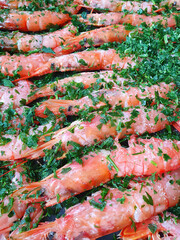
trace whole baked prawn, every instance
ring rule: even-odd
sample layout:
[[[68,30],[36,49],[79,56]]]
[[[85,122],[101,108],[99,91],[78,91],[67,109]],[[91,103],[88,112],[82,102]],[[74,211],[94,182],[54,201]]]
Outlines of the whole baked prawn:
[[[48,73],[56,72],[77,71],[100,70],[110,70],[113,68],[120,70],[121,69],[126,68],[130,65],[133,67],[135,64],[134,60],[133,62],[133,57],[124,57],[123,59],[118,55],[114,49],[110,49],[108,50],[102,50],[84,51],[70,54],[61,56],[59,57],[50,58],[43,64],[33,72],[33,71],[26,73],[27,75],[24,74],[24,72],[19,71],[20,76],[23,76],[27,78],[37,76],[41,76]],[[10,75],[12,71],[13,70],[9,69],[9,65],[5,62],[3,62],[1,72],[6,75]]]
[[[25,148],[23,143],[20,138],[16,136],[9,135],[3,136],[6,137],[11,138],[11,142],[8,142],[6,145],[0,146],[0,151],[4,151],[4,154],[0,156],[0,160],[4,161],[10,159],[14,160],[24,158],[32,159],[36,159],[45,155],[44,149],[50,149],[57,143],[61,142],[61,147],[65,154],[67,152],[73,147],[67,142],[71,141],[75,142],[83,146],[89,146],[95,143],[95,141],[101,141],[110,136],[114,137],[118,135],[119,138],[123,138],[127,134],[142,134],[145,132],[153,133],[164,129],[166,125],[170,124],[165,115],[160,110],[148,109],[141,107],[137,107],[134,109],[130,109],[126,111],[122,111],[121,113],[110,112],[103,115],[94,114],[94,118],[90,121],[83,121],[85,122],[79,120],[74,122],[68,127],[59,130],[55,132],[44,135],[39,138],[38,145],[36,149]],[[46,137],[51,135],[51,140],[46,143]]]
[[[158,216],[159,215],[150,218],[145,221],[136,224],[136,230],[130,226],[129,226],[125,228],[121,231],[120,236],[122,240],[132,240],[130,239],[137,240],[143,238],[151,237],[152,239],[173,240],[177,239],[178,240],[180,235],[180,220],[174,215],[169,213],[165,213]],[[163,235],[161,238],[159,236]]]
[[[54,240],[57,239],[94,239],[119,230],[133,223],[143,222],[154,215],[156,215],[178,203],[180,194],[180,186],[178,182],[180,178],[180,169],[177,170],[163,176],[159,176],[155,181],[150,180],[150,179],[140,183],[135,184],[132,182],[133,189],[129,190],[123,192],[117,189],[108,189],[104,195],[101,191],[94,194],[81,204],[78,204],[70,208],[65,212],[65,216],[49,223],[45,223],[37,228],[14,236],[13,239],[24,240],[36,240],[47,239],[51,236]]]
[[[170,17],[164,17],[160,15],[154,16],[155,15],[151,16],[141,15],[135,13],[133,14],[125,14],[122,12],[109,12],[107,13],[94,13],[86,14],[88,15],[84,18],[80,15],[78,15],[78,20],[88,25],[99,26],[97,27],[103,26],[107,26],[115,24],[121,24],[126,23],[130,24],[134,26],[138,26],[145,22],[146,24],[151,26],[154,23],[160,21],[163,26],[174,27],[176,26],[175,15],[175,14],[170,15]]]
[[[105,87],[108,83],[113,86],[115,87],[123,86],[123,84],[127,81],[131,81],[124,78],[120,77],[120,75],[116,73],[116,75],[113,71],[109,70],[110,71],[90,72],[84,72],[77,74],[73,75],[73,76],[57,80],[54,82],[46,85],[40,88],[34,88],[30,94],[28,94],[27,100],[27,104],[41,97],[52,96],[53,96],[57,93],[61,96],[65,94],[66,92],[66,88],[69,84],[74,85],[73,87],[77,89],[76,85],[81,84],[85,89],[90,87],[94,87],[97,84]]]
[[[45,117],[47,116],[44,113],[47,107],[51,111],[57,116],[60,112],[59,110],[61,106],[63,111],[67,115],[75,115],[82,109],[91,107],[95,110],[101,107],[106,105],[108,103],[114,109],[117,105],[121,105],[124,109],[124,107],[136,106],[141,104],[141,100],[147,97],[155,100],[155,94],[159,93],[159,97],[167,98],[166,95],[169,91],[175,87],[175,84],[171,83],[172,84],[167,84],[162,82],[158,85],[154,85],[150,87],[146,87],[142,88],[134,87],[127,88],[123,87],[116,88],[105,90],[104,89],[97,91],[91,93],[90,96],[86,96],[80,99],[76,100],[66,100],[50,99],[45,101],[36,108],[35,112],[36,116]],[[103,96],[103,101],[99,99]]]
[[[33,31],[33,32],[45,30],[51,25],[57,25],[61,26],[63,25],[71,19],[70,15],[67,13],[48,11],[50,10],[38,11],[31,12],[25,11],[21,11],[11,10],[7,13],[1,13],[1,16],[0,29],[14,30],[27,31]],[[78,7],[72,7],[71,12],[71,14],[76,14],[80,8],[80,7],[76,6]]]
[[[44,47],[53,49],[59,46],[64,43],[67,39],[72,37],[76,34],[77,30],[77,29],[74,25],[70,24],[68,24],[62,29],[51,33],[47,33],[43,35],[37,34],[34,35],[26,34],[18,32],[12,32],[8,34],[0,36],[0,46],[2,49],[9,50],[23,51],[26,52],[38,49],[40,49]]]
[[[70,39],[66,40],[63,46],[58,46],[56,49],[55,47],[54,51],[58,57],[59,56],[67,54],[74,52],[83,48],[86,48],[92,46],[99,46],[105,43],[112,42],[121,42],[126,40],[126,36],[127,36],[133,31],[127,30],[126,30],[125,26],[121,25],[113,25],[106,27],[97,29],[85,32],[77,36]]]

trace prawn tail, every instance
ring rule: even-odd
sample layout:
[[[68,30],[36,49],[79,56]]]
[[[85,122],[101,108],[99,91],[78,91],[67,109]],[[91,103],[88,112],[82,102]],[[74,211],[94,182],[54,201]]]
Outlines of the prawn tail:
[[[33,74],[29,76],[28,77],[28,78],[33,77],[41,76],[46,74],[54,72],[56,70],[54,66],[56,64],[48,62],[46,63],[42,66],[39,68],[35,70],[34,74]]]
[[[34,183],[30,183],[30,184],[23,187],[22,187],[14,192],[13,196],[16,196],[21,197],[21,201],[24,203],[28,204],[29,203],[33,203],[41,201],[44,201],[44,197],[43,197],[45,190],[42,186],[42,183],[40,182],[32,182]],[[32,197],[35,196],[37,197]]]
[[[7,1],[3,0],[0,0],[0,8],[2,8],[0,9],[9,8],[8,3],[7,5]]]
[[[154,216],[149,219],[145,220],[144,222],[136,223],[135,227],[133,228],[130,226],[125,227],[120,233],[119,237],[123,240],[130,239],[132,240],[143,239],[150,237],[155,240],[158,239],[156,240],[160,239],[159,237],[159,233],[165,231],[171,232],[172,224],[174,225],[175,224],[171,219],[171,214],[169,214],[169,218],[168,218],[162,223],[159,222],[159,217],[158,215]],[[168,223],[167,226],[168,228],[164,227],[166,226],[166,221]],[[174,235],[174,230],[172,233],[173,237]],[[164,216],[162,215],[161,215],[162,217]],[[164,224],[165,222],[165,225],[162,224]]]
[[[34,159],[38,158],[37,159],[44,156],[45,154],[45,150],[47,150],[52,149],[52,148],[55,144],[59,142],[59,140],[57,139],[53,139],[49,141],[44,143],[44,139],[40,139],[39,143],[41,144],[35,149],[34,149],[27,151],[25,155],[23,156],[26,158],[30,159]]]
[[[0,240],[4,240],[8,237],[10,230],[11,232],[11,227],[10,227],[0,230]]]
[[[74,114],[74,110],[73,105],[74,107],[74,101],[70,100],[63,100],[49,99],[41,104],[40,106],[35,109],[35,115],[44,118],[48,116],[45,113],[45,111],[47,108],[56,115],[60,114],[62,111],[66,113],[64,114],[70,115]],[[78,111],[77,108],[76,111]]]
[[[120,233],[119,237],[121,238],[119,239],[126,240],[126,239],[137,240],[143,238],[143,239],[149,237],[147,236],[151,236],[152,233],[148,227],[149,222],[147,223],[148,222],[143,222],[143,225],[142,223],[136,224],[135,228],[133,228],[130,226],[125,227]]]
[[[13,240],[18,240],[31,239],[35,240],[44,239],[53,239],[54,235],[55,235],[57,230],[56,221],[55,222],[45,223],[41,224],[38,228],[33,229],[29,231],[14,235],[13,238]]]
[[[42,65],[44,66],[40,66],[42,67],[36,69],[34,73],[30,74],[27,76],[16,79],[11,82],[14,83],[22,80],[26,80],[30,78],[35,77],[41,76],[49,73],[52,73],[54,69],[53,64],[52,64],[48,62],[44,64]]]
[[[175,129],[180,132],[180,120],[177,122],[175,122],[172,124]]]

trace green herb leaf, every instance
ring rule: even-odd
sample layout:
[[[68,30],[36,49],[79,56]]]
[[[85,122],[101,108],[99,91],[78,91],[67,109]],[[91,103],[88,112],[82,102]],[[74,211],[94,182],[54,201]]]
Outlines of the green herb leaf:
[[[67,167],[69,168],[63,168],[61,171],[62,174],[66,174],[67,173],[71,170],[71,167]]]
[[[148,204],[153,206],[153,200],[151,196],[150,196],[148,192],[146,192],[147,196],[143,195],[143,200]]]
[[[150,231],[154,234],[155,233],[157,229],[157,225],[155,224],[149,224],[148,227]]]

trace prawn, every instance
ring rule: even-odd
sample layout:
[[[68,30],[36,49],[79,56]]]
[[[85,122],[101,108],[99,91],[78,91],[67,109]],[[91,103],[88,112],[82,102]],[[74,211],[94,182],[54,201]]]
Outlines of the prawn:
[[[102,71],[98,72],[85,72],[74,75],[72,77],[68,77],[63,79],[60,79],[52,83],[46,85],[38,89],[37,88],[28,95],[27,100],[27,104],[41,97],[52,96],[59,92],[59,95],[64,95],[66,92],[66,87],[70,84],[77,84],[82,83],[84,88],[86,89],[87,88],[92,87],[96,84],[99,84],[100,86],[104,86],[109,83],[113,86],[123,86],[123,85],[125,81],[126,83],[127,79],[121,77],[117,74],[116,73],[115,75],[113,71]],[[76,88],[78,87],[74,86],[72,87]]]
[[[174,27],[176,26],[175,15],[173,14],[169,16],[171,17],[164,17],[159,15],[155,16],[150,16],[134,14],[127,14],[127,15],[122,12],[110,12],[108,13],[95,13],[87,14],[86,18],[82,18],[81,15],[78,15],[78,20],[88,25],[99,26],[97,27],[103,26],[107,26],[117,24],[121,24],[126,23],[130,24],[134,26],[138,26],[142,24],[144,21],[147,25],[151,25],[155,22],[161,21],[162,25],[170,27]]]
[[[84,51],[70,54],[57,57],[51,58],[44,64],[43,64],[32,73],[30,73],[34,71],[29,72],[29,75],[21,74],[21,72],[17,72],[22,76],[26,77],[42,76],[42,75],[54,72],[59,72],[59,71],[63,72],[70,71],[77,71],[100,70],[111,70],[112,68],[119,69],[117,70],[126,68],[130,65],[135,67],[135,62],[133,61],[133,57],[124,57],[124,59],[119,58],[121,57],[116,52],[116,50],[112,49],[108,49],[110,50],[102,50]],[[4,63],[2,68],[1,71],[2,73],[7,75],[7,71],[9,75],[12,71],[13,70],[9,71],[8,67],[10,66],[5,63]],[[17,81],[21,79],[18,79],[14,81]],[[5,71],[5,66],[7,70]],[[23,79],[25,78],[20,78]]]
[[[27,31],[34,31],[32,32],[40,31],[48,29],[48,28],[51,24],[56,25],[62,26],[63,25],[71,19],[70,15],[68,14],[57,12],[53,12],[48,10],[40,11],[29,12],[27,11],[20,11],[10,10],[8,14],[6,13],[2,13],[1,16],[0,29],[14,30]],[[75,7],[77,8],[72,8],[71,13],[72,14],[76,14],[78,11],[80,7]]]
[[[72,196],[79,194],[86,190],[89,190],[100,185],[101,183],[105,183],[112,179],[116,175],[120,177],[130,176],[132,174],[136,176],[146,175],[147,176],[156,172],[157,174],[174,170],[180,167],[180,141],[164,140],[155,138],[147,139],[136,138],[132,135],[128,142],[129,148],[124,148],[116,141],[117,149],[113,151],[101,150],[100,152],[96,153],[91,152],[81,159],[82,164],[77,163],[75,160],[59,169],[56,172],[56,179],[53,173],[39,182],[35,182],[25,186],[16,191],[12,194],[13,198],[17,198],[24,203],[30,203],[40,201],[45,201],[45,206],[48,207],[58,203],[57,198],[57,193],[59,196],[59,202],[66,200]],[[164,156],[168,155],[170,160],[166,161]],[[37,191],[42,193],[37,199]],[[25,193],[27,199],[21,200],[23,197]],[[34,193],[35,198],[30,197]]]
[[[32,82],[26,80],[22,80],[17,83],[17,86],[14,86],[13,88],[2,86],[0,86],[0,96],[1,110],[3,107],[3,109],[7,108],[10,104],[13,104],[13,108],[21,107],[20,106],[23,100],[26,100],[28,95],[31,93],[32,89],[34,89],[35,86],[34,85]]]
[[[153,239],[160,239],[160,237],[159,233],[161,232],[163,235],[163,239],[171,240],[176,239],[178,240],[178,238],[180,235],[180,220],[176,218],[176,216],[172,214],[168,213],[163,216],[162,214],[159,216],[155,216],[150,218],[145,221],[136,224],[136,231],[132,228],[129,226],[123,229],[120,234],[121,239],[124,240],[132,239],[134,240],[146,237],[150,237]],[[154,231],[150,230],[152,226],[153,228],[154,226]],[[161,223],[160,221],[161,218]]]
[[[47,33],[43,35],[38,34],[34,35],[31,35],[18,32],[12,32],[5,36],[0,36],[0,46],[2,49],[9,50],[13,50],[26,52],[34,50],[43,48],[44,47],[53,49],[64,43],[67,39],[72,37],[76,34],[77,30],[75,26],[71,24],[67,24],[63,29],[55,31],[56,32],[51,33]]]
[[[175,87],[174,83],[168,84],[163,82],[158,85],[154,85],[150,87],[145,87],[141,89],[137,87],[131,87],[126,90],[125,87],[114,88],[111,90],[101,90],[92,92],[90,96],[86,96],[80,99],[76,100],[64,100],[50,99],[45,101],[36,108],[35,111],[36,116],[43,117],[47,117],[44,113],[47,107],[51,111],[56,115],[60,114],[59,110],[61,106],[63,111],[67,115],[75,115],[81,110],[87,107],[91,107],[95,110],[101,107],[106,105],[108,103],[113,109],[118,105],[122,105],[122,108],[127,107],[141,105],[141,100],[147,97],[154,99],[155,97],[155,93],[158,92],[160,97],[167,98],[166,95],[170,90],[170,89]],[[99,100],[102,96],[104,101]],[[94,103],[93,99],[96,99],[96,103]]]
[[[105,43],[112,42],[121,42],[126,40],[126,36],[128,36],[133,31],[126,30],[124,25],[114,25],[106,27],[97,29],[89,31],[83,33],[78,36],[66,40],[63,46],[59,46],[53,50],[55,51],[57,57],[58,56],[68,54],[76,51],[80,49],[85,48],[92,46],[99,46]]]
[[[147,11],[147,13],[152,13],[153,11],[153,7],[159,8],[151,2],[142,2],[130,1],[112,0],[105,0],[107,1],[101,0],[89,0],[83,1],[85,0],[79,0],[79,3],[80,1],[82,7],[93,9],[99,9],[97,10],[103,9],[101,10],[105,9],[111,12],[121,12],[125,10],[136,12],[141,9],[145,11]],[[175,6],[179,7],[180,5],[174,0],[169,0],[161,2],[160,6],[162,7],[163,5],[167,4],[170,6]],[[162,9],[160,9],[156,11],[160,11]]]
[[[65,211],[65,216],[55,220],[54,222],[46,223],[35,229],[13,236],[13,240],[31,240],[49,239],[51,235],[55,239],[95,239],[122,229],[131,224],[141,222],[146,220],[154,215],[156,215],[178,203],[180,194],[180,186],[178,182],[180,178],[180,169],[177,170],[163,176],[160,176],[153,181],[149,179],[140,183],[132,184],[134,188],[123,192],[117,189],[106,189],[106,194],[103,194],[102,191],[98,191],[81,204],[78,204]]]
[[[0,156],[0,160],[15,159],[25,158],[32,159],[36,159],[45,155],[44,149],[50,149],[57,143],[61,142],[61,148],[65,153],[73,147],[67,142],[71,141],[75,142],[83,146],[88,146],[93,144],[97,141],[101,141],[110,136],[114,137],[118,134],[118,138],[123,138],[127,134],[135,134],[139,133],[140,135],[147,131],[147,132],[151,133],[159,131],[165,128],[165,126],[169,123],[166,116],[162,114],[160,110],[147,109],[142,107],[138,107],[137,109],[130,109],[126,111],[119,113],[110,112],[105,115],[97,115],[96,113],[91,121],[83,121],[85,122],[79,120],[74,122],[69,126],[65,128],[61,129],[57,131],[52,134],[47,134],[39,138],[38,147],[35,149],[31,149],[27,148],[22,150],[22,143],[19,138],[15,137],[9,143],[4,146],[1,146],[0,151],[4,151],[4,155]],[[52,136],[50,141],[46,142],[46,137],[50,135]],[[7,148],[12,150],[7,151]]]

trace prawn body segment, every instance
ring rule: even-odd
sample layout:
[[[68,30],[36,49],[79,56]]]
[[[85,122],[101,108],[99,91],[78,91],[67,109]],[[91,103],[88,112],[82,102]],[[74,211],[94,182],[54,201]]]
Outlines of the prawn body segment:
[[[151,13],[153,10],[153,6],[158,7],[151,2],[142,2],[130,1],[112,0],[89,0],[83,1],[85,0],[78,0],[80,1],[83,7],[93,9],[105,9],[111,12],[121,12],[125,10],[130,11],[137,12],[142,9],[143,10],[148,12],[146,13]],[[164,2],[163,0],[160,4],[161,7],[166,4],[170,6],[174,6],[178,7],[180,6],[179,2],[178,4],[175,0],[165,0]]]
[[[102,198],[101,191],[94,194],[87,201],[70,208],[66,212],[65,217],[57,219],[55,222],[47,223],[39,227],[28,232],[23,233],[16,236],[12,239],[25,240],[39,240],[43,239],[49,234],[53,232],[53,239],[70,239],[85,238],[94,239],[119,230],[129,225],[133,222],[141,222],[155,215],[160,213],[170,207],[175,205],[179,201],[180,187],[176,182],[180,177],[180,170],[176,170],[169,175],[168,174],[152,183],[152,181],[144,182],[144,185],[140,184],[135,184],[135,190],[122,192],[117,189],[110,189],[105,199],[105,205],[101,210],[94,207],[92,203],[93,201],[103,204],[98,200]],[[152,204],[150,204],[145,201],[143,196],[147,196],[147,194],[151,196]],[[123,203],[118,200],[123,198],[123,195],[125,199]]]

